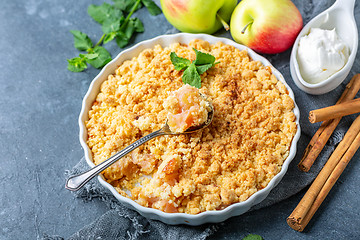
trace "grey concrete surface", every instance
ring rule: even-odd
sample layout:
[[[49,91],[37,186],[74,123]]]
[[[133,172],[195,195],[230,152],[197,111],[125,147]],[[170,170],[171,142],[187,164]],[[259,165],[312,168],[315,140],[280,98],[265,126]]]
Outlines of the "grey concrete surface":
[[[90,223],[109,209],[98,199],[86,202],[74,198],[72,194],[64,188],[65,180],[64,171],[72,168],[82,157],[83,151],[78,140],[78,129],[77,120],[81,107],[81,102],[91,81],[100,71],[92,68],[80,73],[68,72],[66,59],[74,57],[79,53],[73,46],[73,38],[69,31],[73,29],[80,30],[88,34],[95,41],[99,38],[101,31],[99,25],[88,16],[86,10],[90,3],[101,4],[100,0],[92,1],[50,0],[13,0],[1,2],[0,13],[0,156],[0,239],[39,239],[46,235],[58,235],[67,238],[84,226]],[[304,191],[271,206],[230,219],[221,224],[218,231],[208,239],[240,239],[250,233],[259,234],[265,239],[360,239],[360,213],[359,200],[360,168],[359,153],[357,153],[344,172],[304,233],[298,233],[289,228],[285,220],[300,200]],[[144,22],[145,32],[136,36],[129,45],[163,34],[176,32],[162,15],[153,17],[142,10],[137,13]],[[335,1],[321,1],[327,4],[315,4],[310,1],[294,1],[301,11],[306,23],[314,13],[325,9]],[[283,62],[272,62],[276,67],[287,63],[291,52],[287,51],[277,58]],[[112,43],[105,46],[114,57],[122,50]],[[360,62],[358,59],[352,69],[351,74],[360,73]],[[297,97],[301,97],[301,91],[293,85],[291,78],[287,78]],[[356,5],[356,19],[360,27],[360,6]],[[289,76],[288,68],[280,69],[283,74]],[[216,34],[231,38],[228,33],[221,32]],[[315,97],[313,101],[321,101],[321,97]]]

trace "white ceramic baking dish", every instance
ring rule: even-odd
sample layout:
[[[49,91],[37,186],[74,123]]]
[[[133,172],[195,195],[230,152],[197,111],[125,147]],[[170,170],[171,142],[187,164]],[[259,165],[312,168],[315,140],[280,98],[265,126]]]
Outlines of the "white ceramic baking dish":
[[[253,60],[257,60],[261,62],[266,66],[270,66],[274,75],[285,85],[289,92],[290,97],[295,101],[293,92],[286,83],[281,73],[272,66],[270,62],[250,49],[229,39],[216,37],[204,34],[194,34],[181,33],[177,34],[159,36],[155,38],[141,42],[130,48],[121,52],[120,54],[104,67],[100,73],[94,78],[83,100],[81,112],[79,118],[80,135],[79,136],[80,142],[84,150],[86,160],[90,167],[94,166],[91,152],[86,142],[87,138],[87,131],[84,123],[88,118],[88,113],[99,91],[101,83],[107,79],[108,75],[113,74],[118,67],[123,62],[139,55],[140,52],[148,48],[153,48],[157,43],[164,47],[177,42],[186,44],[195,39],[200,39],[205,40],[212,44],[214,44],[220,41],[226,44],[231,45],[241,50],[247,50],[249,55]],[[104,187],[108,188],[119,201],[130,208],[135,210],[145,217],[152,219],[159,220],[165,223],[174,225],[179,224],[198,225],[211,222],[221,222],[233,216],[241,215],[249,210],[253,206],[259,203],[265,199],[273,188],[278,184],[285,174],[291,161],[295,157],[297,143],[300,136],[300,127],[299,122],[300,114],[297,106],[295,103],[294,113],[296,117],[297,131],[292,141],[289,155],[285,161],[280,172],[270,181],[267,187],[255,193],[245,201],[233,204],[222,210],[212,211],[208,211],[195,215],[180,213],[166,213],[156,209],[144,207],[140,205],[128,198],[121,196],[110,184],[105,181],[101,175],[97,178]]]

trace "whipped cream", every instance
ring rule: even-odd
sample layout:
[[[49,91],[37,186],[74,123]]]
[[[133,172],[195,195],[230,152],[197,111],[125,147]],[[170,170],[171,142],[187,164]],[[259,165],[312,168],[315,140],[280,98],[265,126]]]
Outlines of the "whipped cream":
[[[297,59],[302,77],[306,82],[314,84],[325,80],[338,71],[343,68],[347,61],[349,56],[349,49],[341,38],[339,38],[335,30],[325,30],[318,28],[311,28],[309,34],[300,38],[297,55]]]

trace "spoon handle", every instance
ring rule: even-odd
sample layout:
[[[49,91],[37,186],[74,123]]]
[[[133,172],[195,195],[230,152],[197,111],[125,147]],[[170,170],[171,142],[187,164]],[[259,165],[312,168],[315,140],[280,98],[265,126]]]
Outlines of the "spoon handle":
[[[65,188],[72,191],[76,191],[78,190],[94,177],[114,163],[141,145],[158,136],[160,136],[168,134],[167,132],[162,129],[160,129],[147,135],[134,142],[122,150],[106,160],[87,171],[83,173],[69,177],[66,183]]]

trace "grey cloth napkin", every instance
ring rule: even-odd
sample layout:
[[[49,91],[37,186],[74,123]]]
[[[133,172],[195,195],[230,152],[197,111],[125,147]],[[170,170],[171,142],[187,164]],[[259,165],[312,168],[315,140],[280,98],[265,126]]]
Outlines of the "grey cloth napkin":
[[[85,201],[90,201],[95,198],[101,199],[109,208],[108,212],[80,230],[72,235],[69,239],[179,239],[204,239],[216,231],[222,224],[205,224],[201,226],[194,227],[182,225],[176,226],[170,226],[158,221],[149,220],[143,217],[135,211],[129,209],[118,202],[112,194],[98,183],[97,179],[94,179],[78,192],[74,193],[75,197]],[[295,94],[295,100],[301,112],[300,122],[302,133],[301,137],[298,143],[298,148],[296,156],[290,165],[288,171],[282,180],[264,201],[253,207],[250,211],[262,208],[278,202],[287,198],[297,193],[310,184],[322,167],[351,124],[353,117],[346,117],[342,120],[320,155],[311,169],[308,173],[303,173],[297,169],[297,165],[308,143],[320,124],[311,125],[307,119],[307,115],[310,110],[323,107],[334,104],[340,96],[346,85],[350,79],[355,73],[360,71],[360,64],[359,60],[356,61],[352,70],[344,83],[336,89],[329,93],[319,96],[308,95],[297,88],[291,78],[289,68],[290,50],[280,54],[265,56],[283,75],[289,85],[293,90]],[[303,1],[298,0],[294,2],[301,12],[305,24],[315,16],[330,6],[334,1],[319,0],[314,2],[309,0]],[[66,176],[82,172],[89,168],[83,157],[78,164],[72,169],[66,172]],[[61,237],[44,235],[42,239],[64,239]],[[359,14],[356,11],[355,18],[359,18]],[[160,1],[155,1],[158,5]]]
[[[171,226],[158,221],[146,219],[135,211],[131,210],[119,203],[112,193],[101,185],[97,179],[93,179],[80,190],[74,193],[75,197],[81,199],[85,202],[90,201],[96,198],[100,199],[108,206],[109,210],[103,215],[71,236],[69,240],[92,239],[176,239],[182,240],[189,239],[198,240],[205,239],[217,230],[222,224],[206,224],[194,227],[185,225]],[[298,170],[296,165],[307,143],[302,139],[300,139],[298,153],[290,165],[288,171],[281,182],[275,187],[264,201],[253,207],[250,211],[265,207],[287,198],[298,192],[308,185],[314,178],[322,166],[333,150],[335,146],[342,138],[346,128],[345,126],[339,126],[339,128],[334,134],[309,173],[303,173]],[[66,177],[83,172],[90,168],[83,157],[78,164],[72,169],[66,172]],[[42,239],[53,240],[65,239],[59,236],[52,236],[44,235]]]

